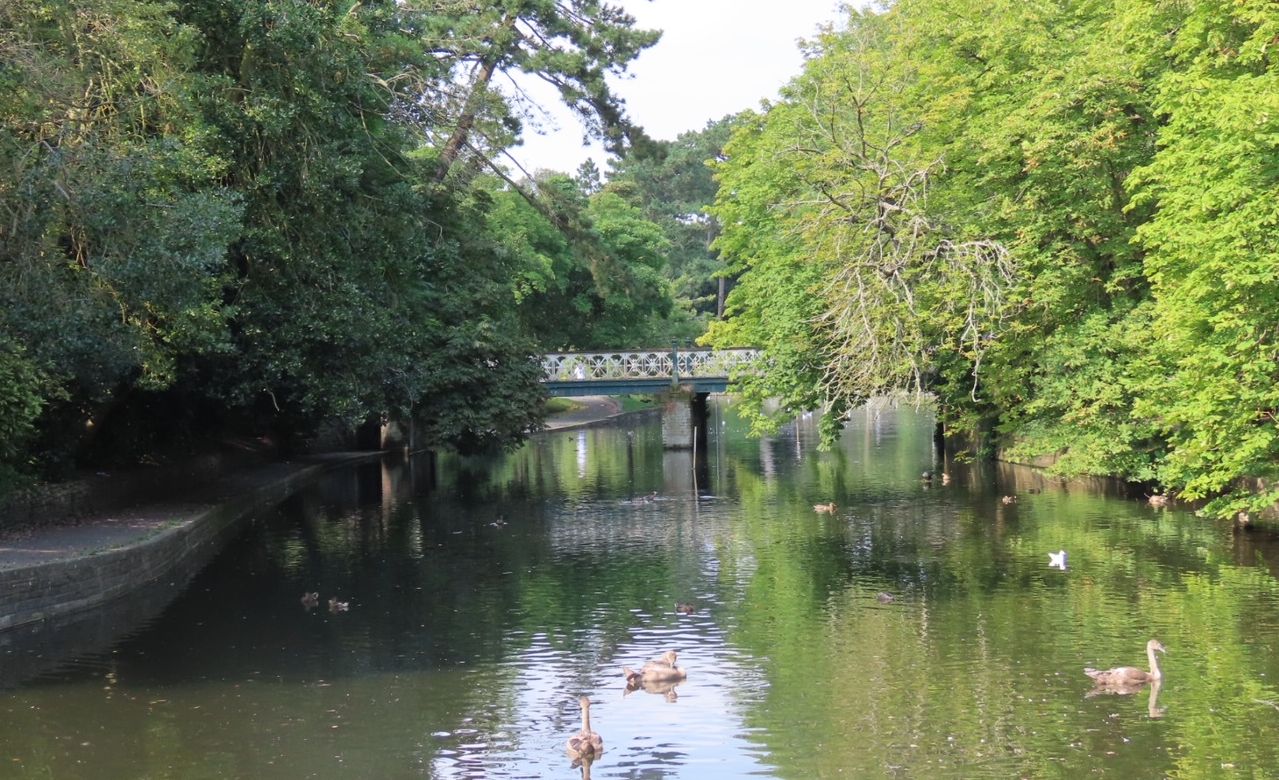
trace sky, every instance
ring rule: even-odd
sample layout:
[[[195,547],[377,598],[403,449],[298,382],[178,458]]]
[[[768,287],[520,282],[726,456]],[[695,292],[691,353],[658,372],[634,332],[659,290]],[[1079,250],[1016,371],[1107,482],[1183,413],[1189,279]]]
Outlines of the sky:
[[[778,90],[800,72],[803,60],[796,41],[812,36],[819,26],[840,20],[839,0],[617,0],[637,21],[637,28],[664,30],[661,41],[641,54],[629,67],[630,78],[613,82],[614,89],[626,102],[629,116],[654,138],[671,140],[684,131],[702,129],[709,121],[750,108],[757,108],[762,100],[776,98]],[[543,167],[572,173],[589,155],[606,171],[602,149],[582,147],[582,125],[562,108],[549,116],[552,131],[541,136],[526,127],[524,144],[511,152],[529,173]],[[525,82],[520,85],[542,104],[558,103],[553,89]]]

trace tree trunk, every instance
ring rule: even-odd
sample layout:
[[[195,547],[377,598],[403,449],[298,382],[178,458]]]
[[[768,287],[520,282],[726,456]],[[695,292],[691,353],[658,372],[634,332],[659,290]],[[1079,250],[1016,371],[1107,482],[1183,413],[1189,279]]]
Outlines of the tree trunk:
[[[486,54],[477,67],[475,78],[460,115],[455,129],[442,150],[436,180],[441,182],[446,178],[467,142],[478,115],[484,94],[492,80],[498,62],[507,51],[497,51],[502,45],[493,41],[505,40],[506,36],[515,26],[518,16],[512,12],[503,18],[494,35],[488,42],[494,47]]]
[[[490,82],[494,73],[497,59],[496,55],[491,55],[479,64],[475,79],[455,129],[442,150],[436,177],[437,182],[442,181],[447,177],[468,139],[477,117],[482,94]]]

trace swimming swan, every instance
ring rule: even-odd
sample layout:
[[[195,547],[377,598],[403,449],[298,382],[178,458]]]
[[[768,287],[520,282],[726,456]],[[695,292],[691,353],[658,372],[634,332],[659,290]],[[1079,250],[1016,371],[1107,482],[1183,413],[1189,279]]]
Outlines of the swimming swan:
[[[1158,640],[1152,639],[1147,642],[1146,649],[1150,670],[1146,671],[1135,667],[1118,667],[1107,670],[1098,670],[1090,668],[1085,668],[1084,672],[1095,681],[1098,686],[1115,687],[1132,686],[1161,679],[1161,672],[1158,666],[1155,653],[1167,651]]]
[[[582,714],[582,727],[580,731],[567,739],[566,746],[567,753],[574,759],[596,758],[603,753],[603,744],[601,736],[593,731],[590,726],[589,711],[591,703],[585,695],[578,698]]]

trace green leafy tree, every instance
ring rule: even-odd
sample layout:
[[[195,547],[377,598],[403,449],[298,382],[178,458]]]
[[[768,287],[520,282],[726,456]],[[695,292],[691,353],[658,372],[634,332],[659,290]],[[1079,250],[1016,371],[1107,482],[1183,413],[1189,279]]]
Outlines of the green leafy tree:
[[[660,226],[646,219],[641,211],[613,193],[605,191],[592,196],[587,211],[601,244],[606,262],[598,263],[594,275],[599,297],[596,331],[593,337],[596,346],[616,348],[616,345],[651,345],[663,336],[666,317],[671,314],[673,301],[669,283],[663,272],[670,245]]]
[[[37,419],[50,396],[47,381],[38,368],[23,353],[21,348],[0,334],[0,496],[13,485],[25,465],[26,447],[35,436]]]
[[[715,244],[738,283],[728,297],[725,320],[712,323],[705,340],[717,347],[756,346],[767,353],[766,371],[746,373],[736,378],[735,389],[745,400],[743,408],[756,432],[771,430],[770,420],[761,413],[769,398],[779,398],[785,408],[796,411],[821,407],[822,401],[818,388],[824,368],[820,354],[820,338],[811,325],[822,315],[819,292],[823,277],[818,265],[811,263],[799,243],[791,240],[786,217],[772,206],[786,189],[797,185],[793,171],[783,166],[767,169],[751,162],[770,159],[770,129],[763,116],[748,115],[725,148],[726,162],[716,170],[721,190],[713,212],[725,228]]]
[[[17,0],[0,11],[0,166],[0,208],[6,227],[0,234],[0,327],[22,346],[23,357],[48,381],[30,386],[42,409],[41,435],[48,459],[77,446],[114,407],[126,402],[135,389],[161,390],[174,384],[183,355],[219,352],[228,346],[228,334],[221,294],[226,275],[225,246],[239,228],[239,198],[219,183],[220,162],[196,106],[197,82],[189,71],[196,32],[174,20],[171,4],[110,0],[59,2]]]
[[[457,88],[440,90],[452,98],[443,102],[436,115],[449,118],[443,123],[431,122],[431,133],[447,130],[446,138],[439,145],[439,180],[448,176],[458,161],[470,157],[482,167],[493,168],[491,155],[508,144],[510,132],[520,127],[517,112],[493,85],[494,76],[518,72],[542,80],[554,87],[564,103],[585,122],[589,135],[603,140],[614,154],[648,140],[625,116],[624,103],[612,91],[605,77],[620,74],[636,56],[659,39],[658,32],[635,29],[635,20],[620,7],[593,0],[504,0],[498,3],[469,0],[411,0],[405,7],[425,15],[427,28],[441,31],[428,39],[437,52],[448,57]]]
[[[0,7],[0,159],[0,210],[7,228],[0,233],[0,332],[5,334],[6,399],[15,420],[4,459],[27,462],[32,409],[46,465],[84,458],[95,434],[107,453],[139,429],[138,448],[169,440],[197,414],[205,431],[233,420],[303,434],[328,420],[350,422],[432,408],[431,441],[472,447],[514,441],[536,424],[541,395],[529,344],[497,289],[508,289],[507,268],[487,261],[493,247],[481,233],[485,218],[464,187],[440,188],[434,182],[439,155],[406,105],[430,113],[433,94],[422,86],[449,82],[454,64],[431,43],[449,19],[428,17],[401,3],[173,2],[20,0]],[[482,387],[493,387],[496,403],[463,410],[461,399],[483,396]]]
[[[1056,3],[901,0],[879,14],[851,14],[846,29],[831,31],[809,47],[810,61],[779,102],[734,135],[722,165],[717,215],[726,227],[718,245],[743,274],[726,322],[711,329],[712,343],[764,343],[769,354],[768,374],[743,378],[753,398],[780,397],[791,406],[829,404],[845,409],[865,394],[909,386],[935,392],[943,418],[953,430],[987,432],[1009,458],[1042,459],[1060,474],[1103,474],[1158,481],[1188,497],[1219,497],[1208,509],[1222,515],[1272,504],[1277,495],[1254,489],[1275,479],[1275,254],[1267,232],[1275,219],[1274,130],[1275,76],[1269,55],[1277,25],[1270,3]]]
[[[506,188],[495,193],[489,229],[511,259],[513,290],[523,323],[545,349],[613,349],[664,344],[668,335],[666,324],[673,305],[669,283],[663,273],[669,244],[661,229],[615,193],[605,190],[588,198],[575,180],[560,174],[544,174],[536,183],[537,198],[554,209],[556,223],[546,217],[543,210],[533,208],[522,196]],[[568,223],[576,227],[567,235],[556,226]]]
[[[609,187],[643,210],[645,216],[662,227],[672,245],[667,270],[678,298],[704,317],[722,317],[728,281],[713,243],[720,230],[718,222],[710,210],[718,189],[709,165],[720,158],[737,118],[730,116],[709,123],[701,130],[682,133],[673,141],[658,141],[654,153],[629,155],[616,160],[609,181]]]
[[[1272,52],[1279,29],[1279,16],[1271,3],[1248,0],[1227,4],[1196,2],[1166,10],[1127,3],[1125,20],[1148,53],[1172,65],[1153,82],[1153,100],[1161,123],[1157,153],[1134,176],[1138,181],[1138,205],[1154,209],[1153,217],[1138,229],[1138,242],[1149,251],[1144,267],[1154,291],[1154,319],[1148,344],[1155,363],[1164,369],[1145,386],[1139,412],[1158,423],[1169,439],[1170,452],[1160,477],[1188,498],[1220,497],[1209,509],[1221,514],[1271,506],[1279,496],[1274,480],[1279,474],[1279,263],[1279,168],[1275,164],[1279,124],[1279,70]],[[1268,488],[1254,494],[1244,478],[1262,478]],[[1155,39],[1151,31],[1168,31],[1169,35]]]
[[[731,141],[721,171],[719,214],[725,230],[718,245],[727,254],[745,260],[741,282],[730,297],[730,314],[761,308],[761,297],[783,297],[793,304],[735,325],[711,328],[709,340],[718,346],[752,342],[764,347],[770,359],[767,371],[746,381],[756,385],[755,398],[777,395],[792,409],[802,405],[829,407],[837,418],[870,397],[904,391],[922,393],[937,368],[939,352],[958,351],[979,362],[1002,315],[1002,298],[1012,276],[1012,264],[1002,243],[982,237],[968,238],[938,209],[930,207],[929,187],[945,168],[922,131],[922,109],[912,102],[913,71],[895,56],[889,16],[852,13],[846,31],[825,33],[814,45],[804,73],[785,89],[783,102],[770,108],[755,128],[738,132],[751,143],[744,148]],[[761,241],[759,235],[775,233],[778,238]]]
[[[214,387],[226,400],[253,408],[274,425],[301,432],[328,418],[354,422],[371,415],[434,414],[426,428],[434,441],[458,441],[469,447],[516,439],[526,431],[541,394],[528,374],[531,357],[523,338],[492,293],[501,271],[482,262],[483,247],[460,239],[484,219],[467,211],[465,190],[441,190],[432,185],[435,162],[411,123],[387,120],[408,97],[396,91],[394,75],[410,70],[425,78],[439,68],[421,42],[406,35],[407,10],[394,3],[374,3],[358,8],[278,2],[229,5],[192,0],[186,7],[187,19],[206,33],[199,63],[209,82],[222,90],[206,109],[233,156],[225,180],[245,198],[245,230],[229,250],[237,275],[229,297],[235,309],[235,353],[202,369],[219,378]],[[501,408],[476,402],[468,412],[461,399],[478,399],[480,376],[505,403]]]
[[[1156,125],[1143,86],[1151,63],[1126,52],[1109,6],[1087,2],[1056,4],[942,4],[926,1],[901,4],[897,36],[899,51],[916,51],[916,98],[927,108],[924,132],[935,141],[947,172],[935,182],[931,200],[951,215],[950,221],[1003,242],[1020,268],[1000,337],[991,344],[975,383],[972,356],[957,353],[945,360],[936,384],[945,418],[958,429],[995,427],[1016,458],[1051,457],[1060,474],[1105,473],[1149,479],[1160,450],[1156,428],[1132,413],[1148,352],[1138,336],[1148,328],[1148,288],[1141,274],[1142,254],[1132,241],[1143,212],[1131,209],[1128,174],[1151,153]]]

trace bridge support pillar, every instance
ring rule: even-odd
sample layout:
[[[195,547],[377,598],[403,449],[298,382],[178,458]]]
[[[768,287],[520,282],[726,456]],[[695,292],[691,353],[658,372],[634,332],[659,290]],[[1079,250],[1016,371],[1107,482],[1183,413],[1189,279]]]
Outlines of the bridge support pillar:
[[[697,440],[697,448],[704,451],[707,433],[707,393],[697,393],[686,387],[673,388],[662,396],[662,440],[665,449],[689,449],[694,447],[694,436]]]

